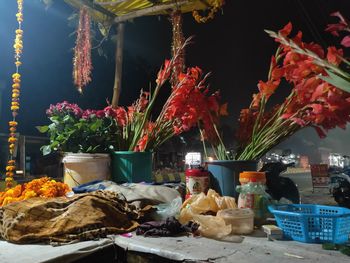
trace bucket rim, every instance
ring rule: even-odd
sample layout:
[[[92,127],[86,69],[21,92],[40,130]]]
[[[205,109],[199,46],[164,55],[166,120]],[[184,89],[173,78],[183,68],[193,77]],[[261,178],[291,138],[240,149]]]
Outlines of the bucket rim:
[[[221,164],[236,163],[250,163],[254,164],[258,163],[258,161],[252,160],[214,160],[212,161],[206,161],[205,164],[210,165],[210,164],[215,165]]]
[[[63,155],[63,157],[69,156],[84,157],[89,157],[93,156],[102,157],[106,157],[110,155],[107,153],[77,153],[69,152],[65,152]]]
[[[152,152],[148,151],[139,152],[131,151],[113,151],[112,154],[130,154],[128,155],[137,154],[152,154]]]
[[[103,160],[110,162],[110,158],[111,159],[109,154],[98,154],[80,153],[68,153],[64,155],[62,159],[62,163],[66,163],[83,162],[93,161],[100,160],[102,161]]]

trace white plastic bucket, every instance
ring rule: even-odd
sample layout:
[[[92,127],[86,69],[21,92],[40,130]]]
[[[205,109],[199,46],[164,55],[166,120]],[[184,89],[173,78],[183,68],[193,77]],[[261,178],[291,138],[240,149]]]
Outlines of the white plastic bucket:
[[[108,180],[110,177],[110,158],[109,154],[99,154],[77,153],[66,153],[62,161],[64,169],[64,182],[70,186],[70,187],[74,187],[94,180]]]

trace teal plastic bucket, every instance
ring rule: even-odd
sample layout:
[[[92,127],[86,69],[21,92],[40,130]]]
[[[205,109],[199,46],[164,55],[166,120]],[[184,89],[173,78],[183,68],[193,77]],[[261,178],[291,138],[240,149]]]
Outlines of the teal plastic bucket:
[[[233,197],[238,198],[238,194],[236,191],[236,186],[240,184],[239,181],[239,174],[244,171],[257,171],[257,161],[244,161],[222,160],[223,161],[217,160],[205,163],[207,164],[207,168],[212,175],[210,179],[211,187],[222,196],[229,196]]]
[[[123,183],[127,182],[129,183],[148,182],[152,182],[152,152],[143,152],[121,151],[117,151],[112,153],[112,180],[117,183]]]

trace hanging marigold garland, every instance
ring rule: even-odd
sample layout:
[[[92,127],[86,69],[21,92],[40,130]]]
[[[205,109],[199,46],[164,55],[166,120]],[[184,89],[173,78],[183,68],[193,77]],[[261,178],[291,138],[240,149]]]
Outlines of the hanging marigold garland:
[[[12,187],[13,177],[15,173],[16,169],[16,162],[14,159],[14,153],[15,145],[17,141],[16,132],[18,123],[16,121],[16,117],[18,113],[19,107],[19,101],[21,82],[21,76],[19,72],[19,68],[22,64],[20,60],[22,52],[23,46],[23,31],[21,28],[23,20],[23,0],[17,0],[18,11],[16,15],[18,27],[15,31],[16,35],[13,47],[15,52],[15,60],[16,72],[12,76],[13,83],[12,86],[12,100],[11,105],[12,117],[12,121],[9,122],[9,136],[8,140],[9,146],[9,157],[8,162],[6,168],[6,187],[7,189]]]
[[[74,51],[73,66],[73,75],[74,83],[80,93],[82,90],[91,80],[92,63],[91,62],[91,45],[90,22],[90,17],[86,7],[80,8],[80,14],[79,23],[77,31],[77,35],[76,44]]]
[[[225,2],[224,0],[215,0],[213,3],[211,8],[207,16],[201,16],[197,10],[193,11],[192,14],[195,19],[198,23],[205,23],[210,20],[214,18],[215,14],[221,9]]]
[[[182,15],[180,11],[178,10],[174,10],[171,15],[172,29],[172,54],[173,58],[176,54],[177,56],[174,62],[172,71],[171,80],[172,85],[175,86],[178,81],[178,78],[179,74],[183,72],[185,67],[185,51],[183,47],[185,39],[183,35],[182,26]]]

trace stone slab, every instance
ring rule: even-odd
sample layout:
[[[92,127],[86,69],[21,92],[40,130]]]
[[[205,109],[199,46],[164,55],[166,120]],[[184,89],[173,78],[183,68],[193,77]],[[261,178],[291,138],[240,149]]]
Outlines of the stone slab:
[[[260,232],[256,232],[254,236],[250,236],[244,237],[243,241],[238,243],[219,241],[202,237],[165,237],[159,238],[145,237],[133,235],[131,238],[120,236],[115,236],[115,241],[116,245],[126,250],[148,253],[154,254],[161,257],[177,261],[192,262],[212,262],[221,263],[228,262],[257,263],[267,262],[272,263],[291,262],[320,262],[335,263],[350,262],[350,258],[337,251],[327,251],[322,249],[321,245],[317,244],[308,244],[291,241],[268,241],[266,237]]]

